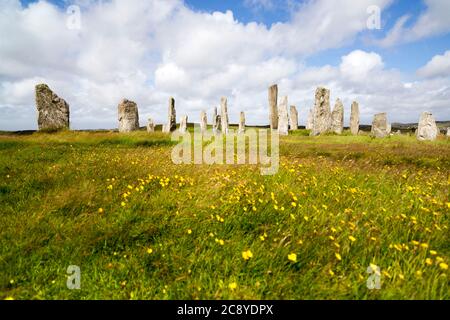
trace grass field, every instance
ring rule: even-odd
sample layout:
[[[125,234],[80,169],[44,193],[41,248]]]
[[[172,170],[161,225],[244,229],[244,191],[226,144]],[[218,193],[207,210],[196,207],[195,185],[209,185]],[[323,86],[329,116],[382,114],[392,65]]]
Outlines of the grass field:
[[[56,134],[37,133],[24,136],[0,134],[0,299],[449,299],[450,234],[449,230],[450,140],[443,138],[435,142],[417,142],[414,137],[400,135],[378,141],[366,136],[327,136],[312,138],[300,131],[280,141],[281,164],[279,174],[272,176],[262,176],[258,166],[207,165],[174,165],[170,157],[173,144],[167,134],[139,132],[126,135],[110,132],[64,132]],[[81,269],[81,290],[69,290],[66,286],[68,265],[78,265]],[[379,266],[381,273],[381,290],[369,290],[365,284],[369,275],[366,271],[370,264]]]

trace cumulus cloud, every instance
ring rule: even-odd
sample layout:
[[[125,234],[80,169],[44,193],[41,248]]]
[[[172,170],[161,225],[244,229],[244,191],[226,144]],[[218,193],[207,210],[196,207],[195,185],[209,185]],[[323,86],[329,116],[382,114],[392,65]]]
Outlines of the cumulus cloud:
[[[417,21],[408,27],[407,22],[411,20],[411,15],[405,15],[400,17],[394,26],[383,39],[376,41],[380,46],[389,47],[419,40],[429,37],[447,33],[450,32],[450,20],[447,15],[450,11],[450,1],[446,0],[424,0],[427,8],[417,19]]]
[[[438,116],[446,116],[444,107],[450,84],[444,79],[426,80],[405,85],[397,71],[385,69],[382,58],[378,53],[359,50],[343,55],[341,65],[311,67],[304,64],[305,57],[327,49],[339,47],[352,42],[358,34],[366,30],[367,6],[374,4],[384,7],[390,5],[390,0],[336,1],[309,1],[296,6],[290,21],[269,26],[253,22],[245,24],[236,20],[231,11],[207,13],[192,11],[180,0],[113,0],[109,1],[77,0],[81,7],[81,29],[67,29],[68,16],[65,11],[43,0],[23,7],[18,0],[4,0],[0,9],[0,115],[0,130],[35,129],[34,85],[44,81],[71,105],[72,128],[112,128],[117,126],[117,105],[123,97],[134,100],[139,104],[141,126],[149,116],[161,123],[166,121],[167,101],[170,96],[176,97],[177,115],[188,114],[190,121],[198,121],[200,109],[211,113],[213,107],[218,105],[221,96],[228,96],[231,121],[238,121],[239,111],[245,111],[249,124],[266,124],[268,120],[267,109],[267,86],[278,82],[281,95],[289,95],[289,102],[300,107],[301,123],[305,122],[308,108],[312,106],[315,87],[321,85],[331,87],[333,98],[342,97],[348,109],[353,99],[360,100],[364,122],[370,122],[372,113],[379,111],[391,111],[395,119],[408,120],[426,106]]]
[[[427,64],[418,70],[418,75],[425,78],[446,77],[450,77],[450,50],[441,55],[437,55],[432,58]]]

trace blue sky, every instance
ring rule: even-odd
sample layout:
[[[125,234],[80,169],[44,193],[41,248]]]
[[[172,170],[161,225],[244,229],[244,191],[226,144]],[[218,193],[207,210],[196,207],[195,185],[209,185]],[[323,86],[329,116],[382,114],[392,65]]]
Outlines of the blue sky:
[[[104,0],[102,5],[96,0],[4,0],[0,10],[0,37],[3,41],[0,51],[0,112],[0,130],[35,129],[34,88],[37,83],[45,82],[59,95],[65,98],[71,106],[72,127],[76,129],[112,128],[116,126],[117,104],[124,98],[137,101],[141,115],[141,126],[149,116],[159,123],[165,123],[168,97],[174,96],[177,102],[177,114],[189,116],[189,120],[195,122],[203,109],[210,114],[222,96],[229,97],[230,121],[237,122],[240,111],[245,111],[248,124],[267,124],[267,87],[278,82],[280,95],[288,95],[290,104],[298,106],[301,126],[305,121],[313,102],[315,89],[319,86],[330,87],[332,104],[338,97],[342,100],[347,114],[354,99],[360,103],[362,123],[369,124],[376,112],[388,112],[391,122],[417,122],[421,112],[430,110],[438,120],[450,120],[450,0],[316,0],[312,1],[272,0]],[[381,9],[381,29],[367,29],[368,8],[374,5]],[[66,11],[69,5],[79,5],[80,12],[75,29],[67,24],[75,17]]]

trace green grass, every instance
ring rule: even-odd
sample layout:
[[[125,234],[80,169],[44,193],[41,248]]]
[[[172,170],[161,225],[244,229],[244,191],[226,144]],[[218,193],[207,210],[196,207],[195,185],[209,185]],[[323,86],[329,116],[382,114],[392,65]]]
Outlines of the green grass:
[[[305,131],[300,130],[281,140],[281,167],[276,176],[261,176],[258,166],[239,166],[173,165],[170,157],[173,144],[167,134],[139,132],[126,135],[110,132],[64,132],[55,134],[39,133],[24,136],[0,135],[0,298],[29,299],[449,299],[449,271],[444,268],[450,261],[449,223],[450,141],[442,138],[435,142],[417,142],[413,137],[399,136],[378,140],[365,136],[337,136],[309,137]],[[381,268],[381,290],[368,290],[366,269],[372,262]],[[81,266],[81,290],[67,290],[66,271],[69,265]],[[245,261],[241,253],[249,249],[254,255]],[[288,254],[297,254],[297,262],[289,261]],[[232,282],[237,285],[235,289],[228,287]]]

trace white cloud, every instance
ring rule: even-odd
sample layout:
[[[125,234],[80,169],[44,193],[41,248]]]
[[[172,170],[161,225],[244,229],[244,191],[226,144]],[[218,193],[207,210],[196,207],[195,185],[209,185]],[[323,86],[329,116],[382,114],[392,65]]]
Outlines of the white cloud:
[[[450,76],[450,50],[441,55],[437,55],[432,58],[427,64],[418,70],[418,75],[425,78],[446,77]]]
[[[340,70],[343,76],[347,76],[350,80],[354,81],[358,81],[362,80],[366,78],[372,73],[372,74],[382,69],[384,64],[383,64],[381,56],[373,52],[368,53],[364,51],[360,50],[355,50],[346,56],[342,57],[342,62],[340,66]]]
[[[278,82],[281,95],[289,95],[290,103],[298,105],[303,124],[313,99],[315,87],[325,85],[332,89],[333,99],[341,96],[348,109],[353,99],[361,101],[364,122],[370,123],[374,111],[391,111],[395,119],[408,121],[426,105],[439,116],[450,117],[444,107],[450,84],[444,80],[425,80],[407,85],[403,83],[398,72],[385,69],[381,56],[374,52],[354,51],[342,57],[341,65],[310,67],[304,65],[304,58],[326,49],[339,47],[354,40],[356,36],[366,28],[367,6],[376,4],[383,8],[390,4],[390,0],[338,1],[309,1],[297,6],[289,22],[276,24],[270,27],[256,23],[245,24],[237,21],[231,11],[208,13],[195,12],[186,7],[181,0],[114,0],[101,4],[97,1],[79,0],[82,5],[81,30],[69,30],[66,26],[67,15],[64,11],[42,0],[25,8],[16,0],[4,0],[0,9],[0,105],[0,129],[16,130],[36,128],[34,100],[34,84],[45,82],[70,104],[73,128],[111,128],[117,125],[117,105],[123,97],[134,100],[139,104],[141,125],[149,115],[161,123],[166,120],[168,96],[176,97],[177,115],[188,114],[190,121],[198,121],[200,110],[204,109],[211,113],[213,107],[218,105],[221,96],[228,96],[231,121],[238,121],[239,111],[245,111],[249,124],[267,124],[267,86]]]
[[[417,20],[412,26],[408,27],[406,26],[407,22],[411,19],[411,15],[405,15],[399,18],[395,25],[388,33],[386,37],[376,42],[383,47],[389,47],[419,40],[429,37],[447,33],[450,32],[450,20],[448,17],[450,10],[450,1],[446,0],[424,0],[427,8],[417,19]]]

